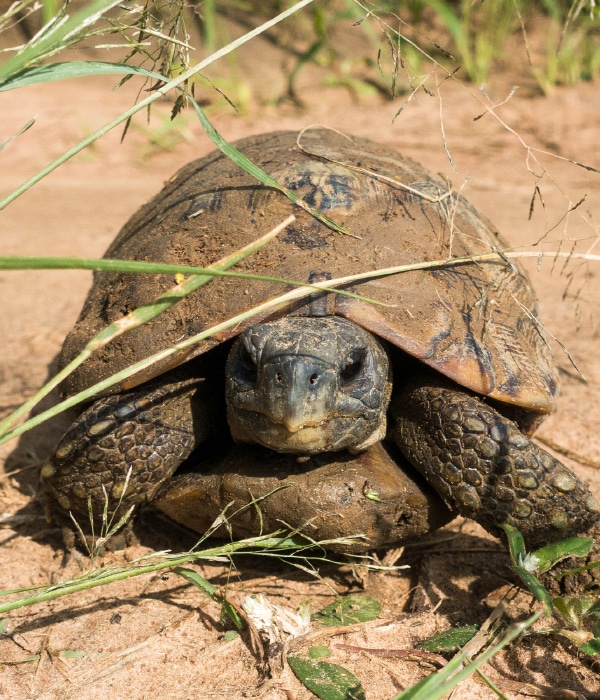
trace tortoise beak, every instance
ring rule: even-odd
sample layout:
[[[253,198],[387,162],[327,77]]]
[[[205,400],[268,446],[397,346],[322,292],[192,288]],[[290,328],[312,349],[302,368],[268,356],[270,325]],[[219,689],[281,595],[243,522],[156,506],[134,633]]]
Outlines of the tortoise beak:
[[[330,365],[306,356],[298,355],[284,355],[273,358],[263,366],[259,379],[260,391],[264,397],[264,412],[273,423],[283,425],[290,433],[294,433],[306,427],[319,425],[325,421],[334,408],[337,389],[337,379],[335,370]]]

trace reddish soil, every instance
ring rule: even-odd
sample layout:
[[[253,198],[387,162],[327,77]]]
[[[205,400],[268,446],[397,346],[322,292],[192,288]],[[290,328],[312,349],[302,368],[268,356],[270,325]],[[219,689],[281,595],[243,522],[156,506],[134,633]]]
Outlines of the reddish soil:
[[[490,102],[476,87],[449,80],[430,96],[421,91],[393,122],[404,95],[392,103],[374,96],[357,100],[343,88],[324,88],[319,74],[307,73],[300,86],[303,109],[289,104],[252,108],[242,117],[224,108],[213,115],[216,126],[228,140],[275,129],[295,129],[317,123],[379,140],[449,177],[517,249],[541,242],[542,250],[598,254],[600,175],[573,162],[600,169],[599,85],[585,83],[541,96],[531,89],[520,90],[504,102],[514,81],[506,74],[488,85]],[[273,699],[313,697],[285,666],[266,680],[246,636],[226,642],[218,605],[176,575],[139,577],[10,613],[10,633],[1,640],[0,696],[14,699],[174,698],[263,697]],[[482,623],[510,588],[505,548],[474,524],[455,520],[433,546],[406,554],[397,562],[413,568],[360,578],[350,566],[322,565],[322,581],[287,565],[246,557],[233,568],[219,561],[199,564],[197,570],[239,602],[244,595],[262,593],[274,602],[293,607],[310,598],[315,611],[344,593],[365,591],[384,604],[380,619],[342,633],[323,630],[291,646],[326,643],[333,653],[329,660],[349,668],[362,682],[369,698],[387,699],[433,670],[419,661],[339,648],[340,644],[388,650],[406,650],[434,632],[458,625]],[[118,128],[50,175],[0,213],[2,254],[100,257],[125,220],[183,164],[210,151],[212,146],[197,122],[187,114],[174,125],[167,149],[149,145],[148,133],[157,135],[168,119],[170,103],[156,104],[149,127],[141,116],[122,144]],[[563,452],[562,459],[600,494],[600,360],[598,355],[600,274],[598,261],[542,259],[525,260],[540,298],[542,318],[552,338],[563,383],[557,411],[540,427],[538,440]],[[81,271],[1,272],[3,354],[0,366],[0,404],[6,414],[44,383],[63,339],[76,318],[91,277]],[[39,86],[0,94],[0,141],[4,141],[35,115],[35,125],[1,152],[0,193],[5,194],[133,102],[133,88],[111,92],[112,81],[100,79]],[[36,487],[40,465],[59,437],[61,426],[44,426],[0,448],[7,475],[1,480],[0,589],[43,585],[78,575],[89,563],[78,557],[65,558],[58,531],[45,522]],[[511,698],[522,698],[524,688],[507,682],[533,683],[578,692],[600,692],[600,682],[594,668],[570,648],[538,634],[515,643],[485,668]],[[184,549],[192,541],[152,513],[141,519],[141,544],[108,556],[102,564],[125,562],[159,549]],[[461,684],[457,698],[493,698],[495,694],[476,679]],[[531,597],[522,592],[508,604],[513,616],[528,614]],[[456,167],[453,171],[443,141]]]

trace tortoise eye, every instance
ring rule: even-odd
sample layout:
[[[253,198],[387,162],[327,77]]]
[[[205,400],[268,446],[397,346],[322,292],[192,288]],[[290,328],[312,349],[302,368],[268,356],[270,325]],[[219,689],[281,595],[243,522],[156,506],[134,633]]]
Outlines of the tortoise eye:
[[[243,368],[249,373],[256,374],[257,370],[257,366],[256,362],[254,358],[247,348],[245,344],[242,343],[240,349],[240,361]]]
[[[345,363],[340,372],[340,375],[343,380],[347,382],[351,381],[357,377],[363,369],[365,357],[365,353],[362,349],[351,353],[346,357]]]

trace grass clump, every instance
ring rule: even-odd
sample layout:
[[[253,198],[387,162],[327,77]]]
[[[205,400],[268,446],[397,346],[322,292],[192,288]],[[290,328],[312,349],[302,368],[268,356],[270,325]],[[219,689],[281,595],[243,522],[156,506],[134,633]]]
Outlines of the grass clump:
[[[248,75],[241,58],[233,53],[207,83],[208,74],[188,76],[182,85],[210,102],[218,100],[214,84],[244,111],[255,99],[277,102],[286,98],[302,105],[301,76],[312,67],[324,84],[342,86],[359,98],[376,92],[390,98],[410,90],[412,83],[432,61],[450,72],[460,67],[460,77],[481,85],[510,64],[511,71],[534,80],[542,91],[596,77],[600,68],[599,7],[593,2],[557,0],[473,0],[412,0],[406,3],[395,0],[334,0],[308,3],[284,22],[276,23],[263,33],[262,41],[281,68],[279,78]],[[246,31],[282,12],[282,4],[274,1],[251,5],[240,0],[194,2],[190,0],[166,1],[127,6],[117,2],[71,3],[44,2],[39,5],[27,0],[16,4],[0,16],[0,31],[17,23],[28,40],[17,56],[36,54],[48,39],[58,39],[66,46],[86,42],[86,46],[120,51],[119,62],[143,68],[170,79],[187,72],[194,55],[207,56],[242,31]],[[62,32],[62,25],[91,6],[103,6],[101,22],[91,23],[83,32]],[[185,104],[184,95],[177,94],[173,110],[176,114]],[[149,77],[139,91],[155,88],[158,82]]]
[[[594,2],[558,0],[498,0],[491,2],[480,0],[412,0],[408,2],[393,0],[335,0],[327,3],[315,3],[288,23],[275,27],[267,39],[288,57],[287,96],[301,102],[297,84],[301,72],[310,65],[327,69],[326,82],[347,87],[357,95],[373,90],[392,97],[399,92],[410,89],[410,82],[423,71],[423,66],[433,60],[451,71],[460,66],[462,78],[481,85],[512,61],[512,70],[534,79],[543,92],[552,87],[592,79],[598,74],[600,58],[600,10]],[[225,2],[204,4],[197,17],[208,48],[216,35],[226,33],[232,22],[250,26],[253,14],[270,16],[279,10],[279,3],[269,2],[251,10],[242,2],[230,0]],[[349,32],[358,28],[363,37],[352,31],[352,50],[348,51]],[[401,86],[398,75],[401,69],[407,73]]]

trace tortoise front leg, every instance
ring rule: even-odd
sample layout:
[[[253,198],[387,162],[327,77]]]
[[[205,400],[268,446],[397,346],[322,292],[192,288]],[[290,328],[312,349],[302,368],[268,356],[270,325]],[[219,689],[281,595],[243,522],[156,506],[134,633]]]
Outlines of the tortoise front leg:
[[[423,379],[398,388],[392,398],[391,413],[396,422],[391,434],[408,460],[422,473],[454,511],[475,520],[494,535],[499,536],[498,524],[508,523],[518,528],[523,534],[529,547],[535,547],[585,530],[598,521],[600,506],[585,484],[559,461],[535,444],[511,421],[480,399],[441,377],[425,373]]]
[[[128,392],[99,399],[80,415],[63,436],[56,449],[43,466],[41,478],[46,498],[48,519],[56,522],[62,527],[65,544],[72,549],[74,544],[72,515],[85,533],[93,527],[95,536],[99,535],[105,509],[109,521],[116,523],[129,508],[150,499],[159,487],[190,454],[196,445],[207,439],[213,429],[215,409],[209,411],[210,401],[215,399],[210,383],[201,377],[191,377],[179,369]],[[90,523],[90,504],[93,524]]]

